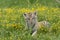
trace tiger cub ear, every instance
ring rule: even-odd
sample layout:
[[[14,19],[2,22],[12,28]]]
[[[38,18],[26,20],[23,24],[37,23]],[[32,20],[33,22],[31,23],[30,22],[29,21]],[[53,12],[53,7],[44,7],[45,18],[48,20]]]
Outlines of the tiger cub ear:
[[[37,15],[37,11],[34,11],[33,14],[36,15]]]
[[[33,16],[37,16],[37,12],[35,10],[33,13]]]
[[[36,11],[35,10],[34,15],[37,15]]]
[[[27,15],[28,14],[24,13],[23,16],[26,17]]]

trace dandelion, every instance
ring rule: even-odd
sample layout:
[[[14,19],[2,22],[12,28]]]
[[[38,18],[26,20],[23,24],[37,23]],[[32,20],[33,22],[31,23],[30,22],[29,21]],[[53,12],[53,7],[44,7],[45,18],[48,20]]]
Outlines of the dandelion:
[[[38,7],[37,10],[39,11],[43,11],[49,9],[46,7]]]
[[[18,11],[22,12],[26,12],[24,11],[27,9],[23,8]]]
[[[16,24],[12,24],[12,26],[16,26]]]
[[[9,27],[9,24],[6,24],[7,28]]]
[[[14,10],[10,8],[6,8],[5,11],[8,13],[12,13]]]

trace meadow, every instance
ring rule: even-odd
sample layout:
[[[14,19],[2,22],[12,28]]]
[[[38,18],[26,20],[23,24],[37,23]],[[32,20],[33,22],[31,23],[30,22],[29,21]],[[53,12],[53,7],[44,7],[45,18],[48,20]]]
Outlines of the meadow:
[[[60,4],[54,0],[0,0],[0,40],[60,40]],[[26,25],[23,15],[26,11],[26,13],[31,12],[35,12],[33,11],[37,10],[38,20],[38,21],[42,21],[45,20],[49,22],[50,22],[50,26],[50,31],[48,31],[49,29],[45,28],[42,28],[38,30],[37,34],[33,37],[30,35],[29,31],[28,31],[24,29],[26,26]]]

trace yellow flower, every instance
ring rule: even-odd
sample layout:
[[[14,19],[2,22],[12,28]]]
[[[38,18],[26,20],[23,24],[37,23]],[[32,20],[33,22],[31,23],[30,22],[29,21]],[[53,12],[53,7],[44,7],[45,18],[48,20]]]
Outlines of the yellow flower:
[[[12,24],[12,26],[16,26],[16,24]]]
[[[14,10],[10,8],[5,8],[7,9],[3,9],[8,13],[12,13]]]
[[[6,24],[7,28],[9,25],[10,24]]]
[[[49,9],[46,7],[38,7],[37,10],[39,11],[43,11]]]

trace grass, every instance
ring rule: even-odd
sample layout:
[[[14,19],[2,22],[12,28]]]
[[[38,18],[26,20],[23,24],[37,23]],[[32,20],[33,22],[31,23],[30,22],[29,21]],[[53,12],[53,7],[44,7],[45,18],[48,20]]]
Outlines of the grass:
[[[58,3],[55,0],[37,0],[37,1],[36,0],[30,0],[28,1],[28,0],[24,0],[22,1],[22,0],[19,0],[17,1],[17,0],[0,0],[0,40],[60,40],[60,4]],[[40,30],[38,30],[38,33],[33,37],[30,34],[29,31],[23,29],[27,26],[25,25],[25,20],[24,20],[23,14],[24,12],[33,12],[34,11],[37,10],[37,14],[38,14],[38,21],[43,21],[43,20],[46,20],[49,21],[51,23],[51,27],[50,27],[51,29],[50,29],[50,33],[47,28],[42,28]],[[27,3],[29,4],[27,5]],[[29,2],[29,3],[28,3]]]

